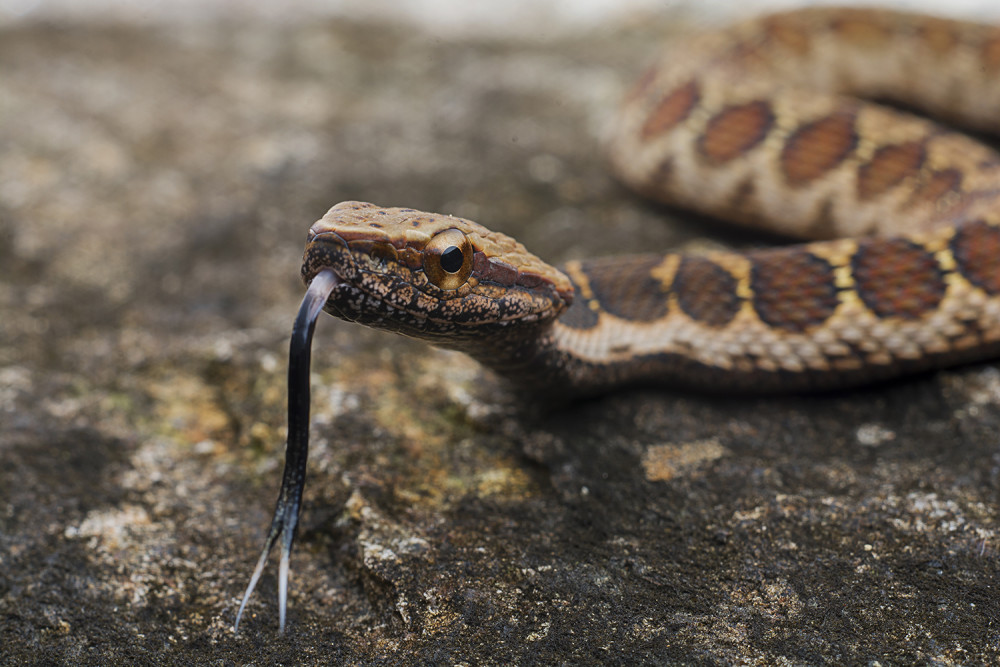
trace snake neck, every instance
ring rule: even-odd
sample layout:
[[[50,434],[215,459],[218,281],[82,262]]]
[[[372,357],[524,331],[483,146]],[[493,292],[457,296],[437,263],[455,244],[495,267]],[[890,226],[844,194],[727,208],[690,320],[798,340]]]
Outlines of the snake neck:
[[[573,304],[553,320],[526,328],[510,327],[488,344],[460,348],[533,395],[573,398],[603,393],[624,385],[651,384],[729,393],[779,393],[834,390],[985,358],[1000,353],[1000,284],[995,267],[1000,246],[1000,222],[981,209],[982,219],[928,233],[885,239],[849,239],[745,252],[713,252],[698,256],[673,254],[635,256],[626,261],[606,258],[570,263],[563,268],[574,287]]]

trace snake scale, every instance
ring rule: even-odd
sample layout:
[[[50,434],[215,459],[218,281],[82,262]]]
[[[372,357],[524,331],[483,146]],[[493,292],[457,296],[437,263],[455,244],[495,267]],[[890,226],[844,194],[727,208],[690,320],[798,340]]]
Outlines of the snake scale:
[[[798,391],[842,387],[1000,355],[1000,153],[975,140],[924,118],[868,100],[889,101],[980,131],[1000,131],[1000,27],[881,10],[825,8],[770,15],[672,42],[666,54],[643,75],[621,106],[608,142],[609,159],[619,180],[649,198],[809,242],[754,251],[647,255],[568,262],[560,271],[542,262],[515,240],[461,218],[357,202],[337,203],[310,231],[301,273],[309,287],[291,343],[288,450],[281,494],[264,551],[239,609],[241,614],[272,547],[281,537],[280,622],[284,628],[288,563],[304,480],[308,433],[308,359],[312,328],[320,308],[338,317],[460,350],[528,389],[570,396],[603,392],[624,384],[654,382],[724,391]]]

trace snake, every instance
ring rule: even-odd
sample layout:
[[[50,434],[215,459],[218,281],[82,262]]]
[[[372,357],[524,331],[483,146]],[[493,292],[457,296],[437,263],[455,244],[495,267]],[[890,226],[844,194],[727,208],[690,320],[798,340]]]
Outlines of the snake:
[[[571,261],[554,269],[512,238],[460,217],[353,201],[336,204],[310,229],[300,274],[308,288],[292,333],[289,369],[289,430],[283,479],[271,527],[236,617],[235,630],[274,545],[280,540],[279,629],[285,628],[289,558],[298,521],[308,453],[309,358],[313,328],[320,312],[466,353],[527,392],[567,398],[604,393],[625,385],[650,383],[720,392],[800,392],[848,387],[1000,356],[1000,154],[979,140],[928,119],[932,117],[979,132],[1000,131],[1000,27],[879,9],[808,8],[754,18],[721,29],[676,38],[626,95],[607,135],[607,152],[613,173],[625,186],[653,200],[780,235],[794,243],[745,251],[650,254]]]

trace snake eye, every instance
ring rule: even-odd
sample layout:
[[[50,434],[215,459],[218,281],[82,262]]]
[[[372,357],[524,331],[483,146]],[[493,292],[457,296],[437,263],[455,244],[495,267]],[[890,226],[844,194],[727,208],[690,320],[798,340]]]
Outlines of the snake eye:
[[[433,284],[444,290],[453,290],[462,286],[471,274],[473,261],[473,247],[467,236],[459,230],[452,228],[441,232],[432,237],[423,250],[423,266],[426,274]]]

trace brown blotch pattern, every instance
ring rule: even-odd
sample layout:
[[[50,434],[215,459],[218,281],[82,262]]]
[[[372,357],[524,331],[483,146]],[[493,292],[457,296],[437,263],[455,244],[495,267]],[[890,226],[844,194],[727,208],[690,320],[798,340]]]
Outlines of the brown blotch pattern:
[[[984,41],[982,48],[982,57],[983,63],[987,71],[994,71],[1000,68],[1000,34]]]
[[[578,329],[589,329],[597,326],[599,319],[599,314],[592,309],[589,302],[585,299],[579,286],[574,281],[574,298],[571,305],[559,318],[559,323],[571,328]]]
[[[860,167],[858,174],[857,188],[859,197],[864,200],[878,196],[899,184],[907,177],[918,173],[922,166],[926,156],[924,148],[918,141],[885,146],[877,150],[869,162]]]
[[[873,48],[881,46],[891,37],[891,32],[886,26],[867,20],[852,18],[845,18],[834,22],[832,28],[839,36],[855,45],[865,48]]]
[[[730,47],[725,54],[724,59],[733,63],[739,63],[742,68],[746,70],[752,70],[757,67],[766,66],[769,61],[768,48],[758,39],[752,40],[734,42]]]
[[[648,117],[641,130],[642,137],[648,139],[664,133],[674,128],[686,118],[699,101],[700,95],[696,84],[692,81],[674,90],[663,97]]]
[[[912,199],[916,202],[934,202],[951,193],[960,191],[963,178],[962,173],[956,169],[947,169],[930,172],[914,191]]]
[[[782,169],[787,181],[793,185],[804,185],[822,176],[841,163],[854,149],[857,143],[854,113],[839,112],[802,126],[792,133],[782,150],[780,159]]]
[[[709,120],[705,130],[699,141],[699,148],[708,159],[715,163],[724,163],[742,155],[765,139],[774,122],[774,116],[769,104],[763,101],[756,101],[747,104],[728,107]]]
[[[956,46],[958,42],[958,37],[951,28],[949,22],[943,20],[931,18],[926,18],[918,32],[921,38],[931,51],[938,55],[944,55]]]
[[[626,95],[624,100],[625,104],[635,101],[644,95],[647,90],[656,79],[659,72],[658,67],[654,65],[649,67]]]
[[[679,305],[684,312],[694,319],[711,326],[722,327],[729,323],[740,309],[740,300],[736,292],[737,280],[721,267],[708,259],[697,257],[684,257],[675,275],[672,290],[677,296]]]
[[[774,328],[796,333],[800,333],[822,324],[833,315],[839,304],[832,266],[823,259],[801,249],[777,249],[752,253],[751,287],[753,294],[753,305],[760,319]]]
[[[983,221],[978,221],[958,227],[951,243],[951,248],[960,271],[970,282],[992,295],[1000,294],[1000,229],[990,225]]]
[[[905,319],[916,319],[936,309],[945,293],[946,285],[939,266],[933,255],[918,245],[904,239],[881,239],[869,241],[861,245],[852,262],[856,291],[863,302],[879,317],[897,317]]]
[[[643,322],[659,319],[667,314],[668,306],[665,292],[661,283],[651,275],[651,270],[663,261],[663,256],[648,256],[630,257],[628,261],[623,261],[619,258],[601,258],[585,262],[581,267],[588,278],[591,291],[603,310],[613,315],[629,320]]]
[[[766,21],[764,28],[770,39],[788,49],[798,56],[804,56],[808,54],[811,48],[810,38],[801,25],[790,23],[780,17],[772,17]]]

